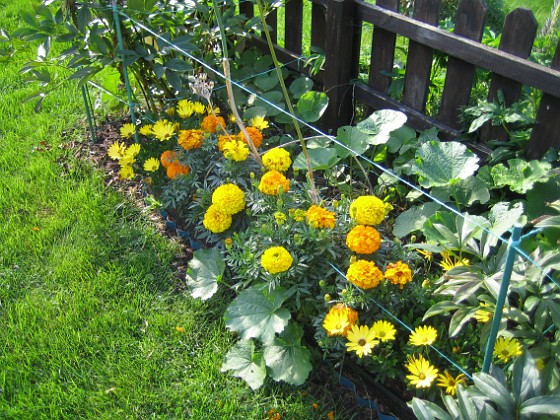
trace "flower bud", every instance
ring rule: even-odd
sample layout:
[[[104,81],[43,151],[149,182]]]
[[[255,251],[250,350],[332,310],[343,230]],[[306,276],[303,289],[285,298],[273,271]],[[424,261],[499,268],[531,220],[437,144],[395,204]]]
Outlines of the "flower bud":
[[[324,295],[324,301],[326,302],[330,302],[331,300],[331,295],[327,293],[327,294]]]

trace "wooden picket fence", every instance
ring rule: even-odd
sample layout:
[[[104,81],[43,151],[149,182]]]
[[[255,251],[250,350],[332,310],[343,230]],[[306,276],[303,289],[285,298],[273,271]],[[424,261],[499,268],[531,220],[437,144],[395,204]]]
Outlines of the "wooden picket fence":
[[[330,103],[323,120],[323,129],[332,130],[350,123],[357,101],[372,109],[396,109],[405,113],[411,126],[417,129],[438,127],[442,138],[451,139],[461,136],[459,109],[469,105],[476,68],[485,69],[492,74],[486,99],[493,101],[500,90],[504,93],[506,104],[510,105],[518,100],[523,85],[540,90],[543,94],[526,154],[530,158],[541,157],[549,147],[560,147],[560,46],[557,46],[551,67],[546,67],[528,60],[537,31],[537,22],[529,9],[517,9],[507,15],[498,49],[481,44],[487,10],[484,0],[461,0],[455,18],[454,33],[437,28],[440,0],[415,0],[413,18],[399,14],[399,0],[380,0],[374,5],[361,0],[305,0],[312,2],[311,28],[303,28],[303,0],[288,0],[285,5],[284,46],[275,46],[279,59],[296,69],[301,67],[294,63],[301,55],[304,30],[310,30],[311,45],[324,49],[326,58],[324,71],[317,77],[329,97]],[[426,115],[425,111],[433,59],[435,51],[447,57],[447,70],[439,114],[435,117]],[[397,36],[409,38],[403,95],[399,102],[388,96],[392,77],[387,76],[393,69]],[[357,81],[363,23],[373,24],[370,66],[367,83]],[[504,133],[494,127],[485,127],[481,132],[482,140],[504,137]],[[254,15],[253,3],[241,2],[239,11],[250,17]],[[268,17],[274,40],[277,23],[276,13]],[[256,44],[264,47],[263,39],[255,39]]]

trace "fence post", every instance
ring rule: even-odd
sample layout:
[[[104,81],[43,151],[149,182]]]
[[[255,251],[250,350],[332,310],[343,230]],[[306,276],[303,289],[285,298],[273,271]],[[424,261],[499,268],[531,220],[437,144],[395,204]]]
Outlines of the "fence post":
[[[335,130],[340,126],[349,124],[353,113],[352,88],[352,68],[351,64],[353,47],[354,0],[328,0],[327,11],[325,45],[325,52],[326,58],[324,80],[324,89],[329,98],[329,104],[321,122],[325,130]]]

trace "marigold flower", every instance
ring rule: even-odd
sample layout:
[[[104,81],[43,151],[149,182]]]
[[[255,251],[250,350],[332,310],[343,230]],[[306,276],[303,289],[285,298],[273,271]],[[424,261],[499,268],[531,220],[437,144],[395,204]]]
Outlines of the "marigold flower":
[[[189,100],[186,99],[178,101],[176,108],[177,115],[181,118],[186,119],[184,118],[189,118],[194,112],[194,103]]]
[[[288,170],[292,163],[292,161],[289,152],[283,148],[275,148],[266,152],[262,157],[262,162],[267,170],[275,170],[280,172],[284,172]]]
[[[410,380],[410,384],[418,388],[429,388],[438,375],[438,369],[431,365],[429,361],[427,360],[420,354],[418,357],[408,357],[408,363],[405,365],[411,374],[405,377]]]
[[[378,286],[383,279],[383,274],[380,269],[376,266],[374,262],[363,260],[356,260],[350,264],[350,266],[346,274],[348,281],[363,289],[370,289]]]
[[[120,133],[121,137],[126,139],[130,138],[135,135],[136,129],[136,128],[134,124],[130,123],[126,123],[122,125],[120,129]]]
[[[154,172],[158,170],[160,166],[160,163],[158,159],[154,157],[150,158],[145,161],[143,166],[145,171],[150,172]]]
[[[455,377],[453,377],[446,369],[443,374],[439,374],[437,378],[439,380],[436,384],[438,387],[445,388],[445,392],[453,397],[456,393],[456,390],[459,384],[465,383],[465,375],[462,373]]]
[[[276,212],[274,213],[274,217],[275,219],[277,224],[280,226],[284,224],[286,222],[287,218],[286,214],[282,212]]]
[[[218,144],[218,149],[222,152],[224,152],[226,144],[232,141],[236,141],[237,137],[234,135],[224,134],[222,135],[218,135],[218,141],[217,146]]]
[[[262,144],[263,136],[261,132],[258,128],[254,127],[247,127],[245,128],[255,147],[255,148],[259,148]],[[243,132],[241,132],[237,134],[238,139],[246,143],[248,143]]]
[[[386,279],[393,284],[399,285],[400,289],[404,289],[404,285],[412,281],[412,272],[409,266],[401,261],[397,261],[396,263],[389,263],[386,268],[384,275],[385,279]]]
[[[301,222],[304,220],[305,220],[306,215],[306,211],[302,209],[289,209],[289,215],[297,222]]]
[[[220,207],[212,203],[207,210],[204,215],[203,222],[204,227],[214,233],[220,233],[225,231],[231,226],[232,222],[232,216],[221,211]]]
[[[119,178],[122,179],[133,179],[135,175],[133,168],[129,165],[122,165],[119,172]]]
[[[372,195],[367,196],[361,196],[355,199],[351,204],[349,210],[350,217],[354,219],[359,225],[376,225],[382,222],[387,212],[387,206],[383,201]]]
[[[359,254],[370,254],[377,251],[380,247],[381,243],[381,235],[374,227],[359,225],[353,228],[348,234],[346,240],[346,244],[350,250]]]
[[[418,326],[410,335],[409,339],[409,343],[415,346],[430,345],[436,341],[437,337],[437,331],[434,327],[430,326]]]
[[[166,173],[169,178],[173,180],[177,179],[178,177],[183,175],[187,175],[190,173],[190,169],[188,166],[180,164],[179,162],[175,161],[168,165],[166,169]]]
[[[152,126],[152,133],[155,137],[161,141],[165,141],[170,140],[176,131],[176,125],[168,120],[159,120]]]
[[[139,129],[140,134],[144,136],[149,136],[153,134],[153,125],[151,124],[146,124]]]
[[[163,167],[166,168],[174,162],[177,162],[179,158],[179,154],[175,151],[167,150],[165,151],[164,151],[160,157],[160,161]]]
[[[261,264],[264,269],[271,274],[275,274],[287,271],[291,266],[293,262],[293,258],[289,252],[285,248],[281,246],[274,246],[276,247],[271,247],[264,251],[261,257]]]
[[[202,146],[204,138],[204,133],[202,130],[192,129],[187,130],[180,130],[178,138],[178,144],[186,150],[198,149]]]
[[[223,149],[224,156],[228,159],[238,162],[245,161],[250,153],[248,146],[244,142],[236,140],[227,142],[223,147],[224,151]]]
[[[224,184],[216,188],[212,195],[212,204],[216,205],[223,213],[231,215],[235,214],[243,210],[246,204],[245,199],[245,194],[237,185],[230,183]]]
[[[317,205],[313,205],[306,211],[306,218],[308,225],[314,228],[329,228],[331,229],[335,227],[335,213],[327,210]]]
[[[373,348],[379,344],[379,340],[376,339],[374,331],[367,326],[363,326],[353,325],[351,329],[347,335],[348,342],[346,343],[347,351],[355,351],[358,357],[360,358],[371,353]]]
[[[389,341],[391,340],[395,340],[396,332],[395,326],[391,323],[387,321],[383,320],[378,320],[373,324],[371,329],[374,331],[376,338],[383,342]]]
[[[280,192],[280,189],[284,193],[290,190],[290,182],[284,175],[277,171],[267,171],[262,177],[258,186],[259,191],[265,194],[277,196]]]
[[[496,341],[494,349],[493,354],[501,360],[502,362],[507,363],[509,359],[522,355],[522,350],[521,346],[519,342],[516,338],[504,337],[498,337]]]
[[[113,143],[108,149],[107,153],[110,158],[114,160],[121,160],[124,156],[127,148],[125,144],[125,143],[116,141],[118,142]]]
[[[256,128],[260,130],[263,130],[269,127],[269,124],[267,120],[262,116],[258,116],[251,118],[249,121],[249,125]]]
[[[226,124],[224,118],[220,116],[208,115],[203,118],[201,123],[201,127],[205,132],[215,133],[219,130],[225,130]]]
[[[328,335],[332,336],[335,335],[347,336],[347,333],[358,320],[358,312],[355,310],[343,304],[337,304],[332,306],[324,319],[323,326],[327,331]]]

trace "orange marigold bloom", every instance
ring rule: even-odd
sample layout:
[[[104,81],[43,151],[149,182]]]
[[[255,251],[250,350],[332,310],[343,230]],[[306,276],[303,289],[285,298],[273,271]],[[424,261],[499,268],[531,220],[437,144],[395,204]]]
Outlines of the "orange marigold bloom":
[[[258,148],[261,146],[263,140],[263,136],[261,132],[258,128],[254,127],[246,127],[246,130],[250,137],[255,147]],[[239,140],[246,142],[244,143],[248,143],[242,131],[241,132],[237,134]]]
[[[376,266],[374,262],[363,260],[356,260],[350,264],[350,266],[346,274],[348,280],[355,285],[363,289],[368,289],[377,287],[384,277],[380,269]]]
[[[404,285],[412,281],[412,272],[408,265],[400,260],[395,263],[391,263],[387,265],[384,276],[390,282],[395,285],[399,285],[400,289],[404,289]]]
[[[224,118],[220,116],[206,115],[201,123],[201,128],[205,131],[212,133],[216,133],[218,129],[221,130],[225,130],[226,124]]]
[[[162,154],[160,158],[161,163],[164,168],[167,168],[171,163],[176,162],[179,158],[179,153],[175,151],[167,150],[162,153]]]
[[[203,130],[193,129],[188,130],[182,130],[179,132],[178,141],[179,145],[186,150],[190,150],[199,148],[202,146],[204,138],[204,134]]]
[[[175,161],[170,164],[167,168],[167,172],[166,172],[168,177],[173,180],[177,179],[179,176],[183,175],[187,175],[190,173],[190,169],[188,166],[180,164],[179,162]]]
[[[225,149],[225,145],[231,141],[236,140],[237,140],[237,137],[233,135],[226,134],[224,135],[218,135],[218,149],[223,153]]]
[[[290,190],[290,182],[284,175],[277,171],[267,171],[262,177],[260,182],[258,186],[259,191],[265,194],[277,196],[281,188],[284,193]]]
[[[370,254],[377,251],[380,247],[381,241],[381,236],[375,228],[368,226],[357,225],[348,234],[346,240],[346,244],[350,250],[359,254]]]
[[[335,227],[335,213],[327,210],[317,205],[313,205],[306,211],[306,218],[307,222],[311,227],[316,228],[331,228],[331,229]]]

